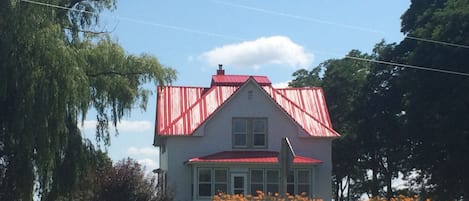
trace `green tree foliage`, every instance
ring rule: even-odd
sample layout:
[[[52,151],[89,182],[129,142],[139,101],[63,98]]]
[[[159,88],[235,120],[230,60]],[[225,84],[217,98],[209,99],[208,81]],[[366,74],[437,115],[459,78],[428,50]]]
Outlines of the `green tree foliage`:
[[[414,167],[422,172],[421,182],[423,192],[429,191],[439,200],[447,200],[460,198],[469,199],[469,157],[465,154],[469,152],[469,119],[468,110],[469,96],[467,92],[469,88],[468,76],[455,75],[410,69],[405,69],[402,73],[403,85],[406,89],[406,102],[405,109],[408,122],[406,129],[412,135],[412,139],[415,149],[412,158]],[[465,0],[448,0],[444,1],[436,0],[425,1],[413,0],[410,7],[402,17],[402,32],[410,36],[463,45],[469,45],[469,2]],[[455,46],[414,40],[407,38],[399,44],[399,51],[397,55],[409,64],[457,72],[469,72],[467,65],[469,61],[469,49]]]
[[[126,201],[130,200],[141,201],[164,201],[171,200],[170,195],[163,196],[157,192],[156,181],[155,177],[146,175],[145,171],[137,161],[129,158],[118,161],[113,167],[111,164],[105,164],[91,172],[88,176],[88,181],[81,182],[82,186],[73,192],[72,197],[75,200],[106,201]],[[93,187],[86,186],[91,183]]]
[[[157,84],[170,83],[175,77],[175,71],[160,65],[154,56],[146,55],[135,56],[126,54],[124,50],[105,33],[97,34],[90,30],[98,28],[99,13],[105,9],[112,9],[116,6],[114,0],[51,0],[46,3],[76,9],[84,12],[53,8],[16,0],[0,1],[0,200],[32,200],[34,192],[43,200],[52,200],[68,191],[87,168],[93,166],[93,160],[100,154],[94,150],[93,146],[82,139],[77,126],[91,108],[96,109],[98,122],[96,138],[107,146],[109,142],[109,124],[116,124],[136,106],[144,109],[150,91],[140,87],[145,83],[153,81]]]
[[[389,198],[395,195],[391,182],[401,172],[406,179],[411,173],[417,173],[420,177],[409,182],[417,186],[408,193],[418,193],[424,198],[429,196],[436,200],[469,199],[469,159],[466,155],[469,151],[469,121],[468,110],[469,96],[465,92],[469,90],[468,76],[404,67],[397,65],[387,65],[360,61],[358,65],[367,70],[366,78],[354,83],[357,77],[352,72],[356,71],[348,60],[351,56],[338,60],[330,60],[322,64],[321,69],[296,71],[291,86],[308,86],[315,84],[324,87],[334,127],[345,136],[333,143],[333,171],[336,187],[335,194],[336,200],[343,200],[340,190],[345,189],[341,183],[345,181],[352,193],[345,197],[363,193]],[[397,44],[378,43],[373,50],[373,54],[364,58],[368,59],[392,62],[456,72],[468,73],[469,53],[469,2],[465,0],[413,0],[410,7],[402,17],[402,32],[409,36]],[[333,68],[341,69],[335,73]],[[324,75],[319,74],[324,69]],[[334,67],[334,63],[341,67]]]
[[[399,72],[403,69],[400,67],[390,66],[381,64],[373,63],[371,67],[365,83],[362,88],[362,92],[358,98],[354,117],[357,127],[357,142],[360,149],[360,161],[359,165],[360,169],[365,170],[359,181],[361,186],[358,192],[363,193],[367,193],[373,197],[377,196],[389,199],[395,196],[392,186],[392,180],[398,177],[399,173],[408,174],[406,163],[410,148],[409,138],[403,131],[403,116],[405,113],[402,108],[404,94],[404,90],[399,84]],[[396,44],[385,44],[383,41],[375,45],[372,56],[373,60],[388,61],[394,61],[390,59],[394,56]],[[371,178],[367,175],[371,173]]]
[[[290,86],[297,87],[318,86],[323,87],[326,99],[334,128],[342,134],[342,138],[333,141],[332,157],[334,162],[333,167],[334,197],[338,200],[343,200],[347,197],[359,197],[358,194],[351,195],[350,190],[354,191],[354,186],[350,183],[357,180],[362,173],[358,167],[359,149],[357,141],[356,124],[353,115],[363,87],[369,72],[370,65],[363,65],[363,62],[342,58],[344,59],[334,59],[328,60],[322,63],[317,67],[308,72],[304,69],[296,71],[293,75],[295,77],[289,84]],[[346,56],[370,59],[370,56],[357,50],[353,50]]]

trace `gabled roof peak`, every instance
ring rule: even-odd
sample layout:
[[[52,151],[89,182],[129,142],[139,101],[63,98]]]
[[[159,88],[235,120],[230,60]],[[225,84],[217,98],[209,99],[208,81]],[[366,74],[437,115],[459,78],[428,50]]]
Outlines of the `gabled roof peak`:
[[[337,132],[333,130],[322,89],[318,87],[300,88],[287,88],[279,89],[273,88],[271,83],[267,76],[233,75],[225,75],[222,67],[220,65],[216,75],[213,75],[210,88],[196,87],[179,87],[167,86],[158,89],[157,110],[157,119],[156,134],[163,136],[171,136],[175,135],[190,136],[197,130],[199,126],[209,119],[211,115],[234,95],[244,85],[253,83],[267,94],[267,98],[275,103],[295,122],[308,134],[312,137],[318,137],[335,138],[340,136]]]
[[[211,85],[211,87],[216,86],[238,86],[238,87],[242,85],[250,78],[254,79],[260,86],[270,86],[272,85],[270,80],[269,80],[267,76],[249,75],[230,75],[218,74],[212,76]]]
[[[253,78],[259,85],[264,86],[271,86],[271,83],[267,76],[247,75],[226,75],[222,64],[219,64],[218,68],[215,75],[212,76],[211,85],[211,87],[216,86],[234,86],[238,87],[244,84],[249,78]]]

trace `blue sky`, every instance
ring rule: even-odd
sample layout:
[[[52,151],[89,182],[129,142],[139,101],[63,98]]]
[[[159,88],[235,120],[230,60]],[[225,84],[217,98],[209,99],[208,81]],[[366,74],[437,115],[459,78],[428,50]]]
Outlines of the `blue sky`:
[[[202,0],[196,1],[166,0],[144,0],[126,1],[120,0],[114,12],[106,13],[102,16],[101,29],[110,31],[113,38],[117,40],[129,54],[137,54],[147,53],[156,56],[163,65],[175,68],[178,72],[178,78],[173,85],[192,86],[208,86],[212,75],[217,68],[217,63],[223,63],[227,74],[267,75],[276,86],[284,86],[290,80],[294,71],[302,68],[311,69],[327,59],[342,57],[353,48],[365,52],[370,52],[374,45],[383,39],[389,42],[399,42],[404,37],[400,32],[400,17],[411,4],[408,0],[385,1],[381,0],[342,1],[336,0],[304,0],[292,1],[260,0]],[[120,135],[112,138],[108,151],[114,161],[127,157],[135,158],[151,170],[158,167],[158,149],[152,146],[154,129],[156,101],[155,94],[149,99],[147,111],[136,110],[119,125]],[[94,116],[92,111],[85,122],[84,136],[94,139]],[[151,83],[144,86],[153,90],[155,84]]]

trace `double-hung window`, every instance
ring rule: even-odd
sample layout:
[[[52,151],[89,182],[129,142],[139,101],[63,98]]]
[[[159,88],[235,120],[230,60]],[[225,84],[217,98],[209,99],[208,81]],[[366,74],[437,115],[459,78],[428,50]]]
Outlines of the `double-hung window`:
[[[311,171],[307,169],[296,169],[290,171],[287,178],[287,192],[292,195],[298,195],[304,193],[305,193],[310,196],[311,192]]]
[[[233,118],[232,130],[233,134],[233,148],[267,148],[267,118]]]
[[[198,170],[198,196],[201,197],[209,197],[221,192],[227,193],[228,182],[227,171],[228,170],[224,169],[202,168]]]
[[[267,194],[269,193],[273,194],[279,192],[279,186],[280,182],[279,177],[279,170],[273,169],[252,169],[250,172],[250,176],[251,180],[250,189],[251,195],[257,195],[257,191],[261,191]]]
[[[257,195],[257,191],[260,191],[265,192],[264,187],[264,170],[260,169],[254,169],[256,170],[251,170],[250,175],[250,182],[251,186],[250,187],[251,191],[251,195]]]

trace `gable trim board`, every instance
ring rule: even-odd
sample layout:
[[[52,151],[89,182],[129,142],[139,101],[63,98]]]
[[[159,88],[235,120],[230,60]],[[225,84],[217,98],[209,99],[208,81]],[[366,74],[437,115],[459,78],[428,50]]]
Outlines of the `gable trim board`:
[[[332,138],[338,138],[340,135],[332,129],[329,116],[321,88],[276,89],[268,85],[260,86],[254,77],[250,77],[240,86],[213,86],[205,92],[202,91],[207,88],[185,87],[159,87],[157,102],[158,106],[157,113],[156,136],[191,136],[226,103],[242,88],[251,83],[255,85],[292,120],[310,136],[307,137]],[[296,90],[296,94],[300,96],[304,96],[303,91],[309,91],[310,98],[316,101],[315,108],[303,108],[299,104],[306,106],[312,106],[310,102],[308,105],[304,104],[305,97],[299,98],[296,103],[287,96],[289,90]],[[178,105],[174,111],[170,111],[173,107],[174,101]],[[172,95],[179,96],[179,99],[172,99]],[[187,97],[191,91],[195,97]],[[178,88],[178,92],[170,93]],[[317,115],[311,114],[314,110]],[[187,104],[187,98],[194,98],[189,100]],[[181,101],[181,93],[183,97]],[[312,111],[305,111],[309,109]]]

